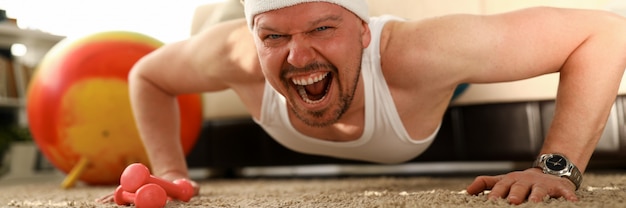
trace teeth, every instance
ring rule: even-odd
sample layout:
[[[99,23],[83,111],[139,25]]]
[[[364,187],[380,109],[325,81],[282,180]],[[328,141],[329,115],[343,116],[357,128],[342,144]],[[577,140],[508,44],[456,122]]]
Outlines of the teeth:
[[[292,81],[297,87],[298,92],[302,98],[305,102],[311,104],[315,104],[319,103],[324,99],[317,100],[313,100],[309,99],[306,91],[305,86],[313,84],[320,81],[324,79],[328,76],[329,72],[325,72],[327,73],[320,74],[317,76],[313,77],[297,78],[293,78]]]
[[[315,77],[310,77],[306,78],[296,79],[297,78],[292,79],[292,82],[297,85],[304,86],[313,84],[322,80],[328,75],[328,73],[324,73]]]
[[[298,91],[303,100],[307,103],[311,104],[315,104],[320,103],[322,99],[315,101],[308,99],[308,96],[304,87],[302,86],[298,86]]]

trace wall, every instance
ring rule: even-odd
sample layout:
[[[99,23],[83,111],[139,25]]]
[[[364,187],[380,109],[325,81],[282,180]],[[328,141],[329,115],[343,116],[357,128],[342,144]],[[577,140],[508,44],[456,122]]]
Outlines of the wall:
[[[490,14],[504,12],[528,7],[539,6],[547,6],[571,8],[606,9],[613,3],[621,0],[436,0],[368,0],[370,7],[370,11],[372,15],[377,15],[390,13],[410,19],[417,19],[456,13],[483,14]]]

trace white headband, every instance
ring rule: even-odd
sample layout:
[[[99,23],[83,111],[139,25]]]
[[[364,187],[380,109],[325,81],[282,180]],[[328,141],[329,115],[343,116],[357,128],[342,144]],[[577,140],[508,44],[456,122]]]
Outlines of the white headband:
[[[287,7],[293,6],[304,3],[313,2],[326,2],[336,4],[343,7],[356,15],[364,21],[369,23],[369,9],[366,0],[244,0],[244,11],[247,22],[251,31],[253,27],[253,21],[255,16],[262,13]]]

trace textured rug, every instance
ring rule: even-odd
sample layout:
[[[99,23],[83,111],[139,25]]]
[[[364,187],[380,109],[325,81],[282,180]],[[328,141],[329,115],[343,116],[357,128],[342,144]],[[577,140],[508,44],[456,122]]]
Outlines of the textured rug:
[[[510,205],[503,200],[489,201],[485,195],[469,196],[463,189],[472,181],[474,177],[438,177],[416,176],[387,177],[380,176],[354,177],[294,178],[216,179],[201,181],[201,194],[187,203],[172,201],[167,203],[167,207],[354,207],[515,207],[626,207],[626,173],[591,173],[585,175],[585,180],[579,192],[580,202],[569,202],[562,199],[547,199],[542,203],[528,203],[517,206]],[[68,190],[60,189],[58,182],[44,182],[12,184],[0,186],[0,207],[117,207],[113,204],[100,204],[93,201],[97,198],[113,191],[115,187],[96,187],[80,185]]]

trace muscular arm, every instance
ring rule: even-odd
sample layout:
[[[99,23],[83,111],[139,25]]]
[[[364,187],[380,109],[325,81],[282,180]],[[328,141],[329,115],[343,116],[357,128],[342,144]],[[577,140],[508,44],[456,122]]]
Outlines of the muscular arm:
[[[231,87],[245,77],[241,75],[246,64],[255,63],[247,60],[255,60],[243,57],[246,53],[233,54],[238,45],[233,41],[233,36],[242,35],[240,28],[245,29],[245,22],[239,21],[217,26],[189,39],[184,41],[166,45],[140,60],[134,67],[129,75],[129,79],[131,103],[137,126],[155,175],[171,180],[189,177],[179,137],[180,133],[178,109],[176,98],[179,94],[204,92],[221,90]]]
[[[486,83],[519,80],[549,73],[560,72],[560,77],[556,108],[553,122],[546,137],[541,153],[561,153],[567,156],[580,170],[584,171],[600,137],[616,95],[626,64],[626,22],[623,18],[605,12],[597,11],[545,8],[533,8],[509,13],[489,16],[460,15],[444,17],[402,26],[404,31],[412,31],[415,37],[403,37],[405,41],[414,41],[412,45],[417,46],[416,54],[406,54],[421,63],[412,63],[424,72],[416,73],[428,85],[432,85],[436,89],[452,89],[457,83]],[[565,179],[545,177],[535,168],[522,172],[493,177],[480,177],[468,188],[468,192],[475,194],[487,189],[492,189],[491,197],[507,197],[513,203],[521,203],[526,199],[539,200],[543,197],[539,193],[557,197],[563,196],[575,201],[574,186]],[[539,191],[539,186],[546,186]]]
[[[546,138],[542,153],[563,153],[583,171],[593,151],[605,125],[611,106],[614,101],[626,63],[626,23],[624,19],[603,12],[576,10],[566,10],[550,8],[535,8],[502,15],[488,17],[475,24],[486,24],[478,27],[490,31],[486,39],[475,41],[486,45],[476,56],[479,63],[471,64],[471,71],[466,71],[467,77],[462,81],[471,82],[493,82],[523,79],[547,73],[560,72],[559,90],[557,96],[557,105],[553,123]]]
[[[505,31],[512,40],[503,43],[511,43],[519,48],[519,52],[505,54],[505,50],[497,50],[506,55],[500,56],[522,66],[508,69],[505,61],[499,61],[476,76],[470,76],[469,80],[491,81],[491,79],[515,79],[552,72],[560,72],[559,86],[556,101],[556,109],[553,122],[545,139],[541,153],[561,153],[567,156],[580,170],[584,172],[604,128],[611,106],[614,101],[626,63],[626,25],[623,19],[599,12],[545,9],[530,10],[502,17],[502,22],[513,25],[522,24],[525,29],[508,28],[512,32]],[[528,194],[529,201],[538,201],[546,194],[555,197],[564,197],[570,200],[578,200],[573,192],[574,186],[565,179],[556,177],[552,180],[547,182],[533,175],[540,171],[530,168],[523,174],[509,174],[493,183],[487,179],[475,183],[467,189],[473,192],[476,185],[481,183],[492,190],[491,197],[506,197],[513,203],[522,203]],[[524,26],[523,18],[540,18],[544,20],[538,26],[532,25]],[[516,48],[507,48],[512,52]],[[516,31],[520,35],[513,35]]]

